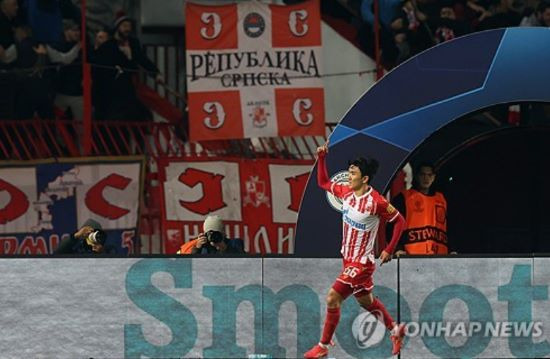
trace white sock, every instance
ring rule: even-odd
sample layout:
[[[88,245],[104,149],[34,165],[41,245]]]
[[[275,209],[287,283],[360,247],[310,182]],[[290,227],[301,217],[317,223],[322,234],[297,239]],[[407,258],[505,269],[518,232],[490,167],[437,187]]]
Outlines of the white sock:
[[[326,344],[322,344],[324,343],[319,342],[319,346],[323,348],[324,349],[328,349],[328,345]]]

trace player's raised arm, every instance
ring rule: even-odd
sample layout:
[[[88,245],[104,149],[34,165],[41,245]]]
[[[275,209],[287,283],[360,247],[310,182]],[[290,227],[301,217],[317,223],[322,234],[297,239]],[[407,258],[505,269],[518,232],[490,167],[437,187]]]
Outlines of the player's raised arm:
[[[329,178],[325,158],[328,152],[328,142],[323,145],[317,148],[318,165],[317,172],[317,180],[319,187],[329,192],[331,188],[331,182]]]
[[[322,146],[317,148],[318,165],[317,170],[317,179],[319,187],[331,193],[337,197],[341,198],[350,191],[349,187],[331,181],[328,175],[328,172],[326,164],[326,156],[328,152],[328,141]]]

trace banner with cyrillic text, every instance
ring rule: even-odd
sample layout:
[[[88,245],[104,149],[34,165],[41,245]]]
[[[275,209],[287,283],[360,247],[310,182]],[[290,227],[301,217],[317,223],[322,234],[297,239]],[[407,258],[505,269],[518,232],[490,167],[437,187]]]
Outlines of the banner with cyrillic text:
[[[217,215],[224,221],[226,234],[230,238],[240,238],[244,240],[247,253],[273,253],[286,254],[294,252],[294,234],[295,224],[302,196],[313,162],[305,160],[250,160],[240,159],[217,161],[206,161],[200,158],[190,160],[166,159],[159,159],[159,174],[161,182],[162,200],[162,226],[164,242],[164,253],[169,254],[176,253],[182,244],[197,237],[203,230],[203,222],[207,215]]]
[[[324,103],[323,86],[321,78],[321,48],[320,4],[318,0],[308,0],[292,6],[267,5],[255,0],[220,6],[200,5],[186,2],[186,57],[189,112],[190,120],[190,137],[192,141],[262,137],[324,135]]]
[[[90,218],[100,224],[107,234],[106,246],[115,254],[123,254],[134,253],[135,242],[137,237],[138,209],[140,201],[142,164],[141,160],[123,161],[83,162],[59,160],[60,162],[43,162],[30,165],[12,166],[0,168],[0,254],[8,255],[27,254],[51,254],[62,240],[74,233]]]

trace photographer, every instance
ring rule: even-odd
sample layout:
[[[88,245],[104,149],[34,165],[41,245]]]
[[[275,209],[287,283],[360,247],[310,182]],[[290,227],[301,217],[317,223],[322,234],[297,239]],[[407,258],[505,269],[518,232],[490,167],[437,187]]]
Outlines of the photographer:
[[[192,241],[192,245],[190,252],[186,251],[180,251],[179,254],[225,254],[246,253],[244,250],[244,242],[240,239],[230,239],[226,237],[223,222],[218,216],[209,216],[204,220],[203,229],[204,232],[199,234],[198,238]]]
[[[79,230],[68,238],[62,241],[54,251],[54,254],[101,254],[106,252],[105,243],[107,238],[106,234],[98,223],[92,220],[87,220]]]

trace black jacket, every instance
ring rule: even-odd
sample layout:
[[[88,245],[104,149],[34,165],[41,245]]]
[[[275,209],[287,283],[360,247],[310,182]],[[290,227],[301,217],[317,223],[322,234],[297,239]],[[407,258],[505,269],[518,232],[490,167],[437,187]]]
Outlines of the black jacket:
[[[155,74],[159,72],[154,63],[147,58],[138,39],[129,37],[128,41],[132,54],[132,59],[130,59],[119,49],[119,45],[116,39],[110,39],[99,47],[93,54],[91,62],[97,66],[93,67],[94,99],[95,105],[100,107],[124,107],[134,102],[137,97],[133,81],[133,77],[136,73],[132,71],[127,71],[119,72],[115,67],[119,67],[122,69],[137,70],[142,67],[151,74]]]
[[[88,245],[84,239],[80,239],[76,238],[72,233],[68,239],[62,240],[56,249],[55,248],[54,254],[93,254],[92,247]]]
[[[244,251],[244,241],[241,239],[231,239],[225,238],[226,246],[227,244],[227,249],[222,254],[241,254],[247,253]],[[221,254],[216,248],[210,245],[206,245],[200,248],[193,247],[191,254]]]
[[[112,246],[108,245],[104,245],[102,253],[97,253],[92,250],[92,247],[87,244],[85,239],[80,239],[76,238],[72,233],[71,236],[61,241],[57,248],[53,252],[54,255],[61,254],[95,254],[99,255],[104,254],[111,254],[116,252]]]
[[[58,70],[55,81],[56,92],[64,95],[73,96],[83,96],[82,80],[83,76],[82,71],[82,50],[80,50],[78,55],[72,63],[61,65]],[[51,47],[63,53],[69,52],[77,44],[74,42],[63,41],[59,43],[51,45]]]

